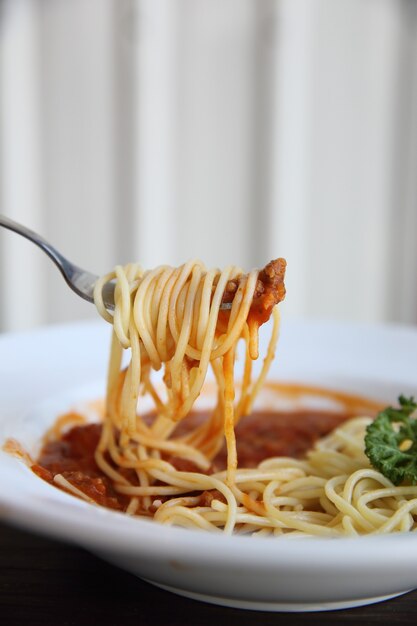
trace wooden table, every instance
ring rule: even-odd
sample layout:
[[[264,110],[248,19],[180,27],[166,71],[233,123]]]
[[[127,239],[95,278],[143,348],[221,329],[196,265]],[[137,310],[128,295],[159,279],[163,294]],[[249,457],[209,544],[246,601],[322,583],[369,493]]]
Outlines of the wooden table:
[[[236,610],[197,602],[160,590],[117,568],[109,565],[80,548],[36,536],[4,525],[0,525],[0,623],[4,626],[49,626],[76,626],[84,624],[122,626],[204,626],[208,625],[247,626],[251,624],[266,626],[281,624],[288,626],[318,624],[352,624],[356,626],[374,624],[417,624],[417,590],[390,601],[356,609],[320,613],[284,614]]]

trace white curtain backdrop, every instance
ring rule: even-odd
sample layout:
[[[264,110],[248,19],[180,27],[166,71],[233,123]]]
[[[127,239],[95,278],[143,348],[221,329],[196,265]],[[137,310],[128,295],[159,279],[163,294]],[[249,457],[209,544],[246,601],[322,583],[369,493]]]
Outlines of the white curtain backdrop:
[[[138,259],[144,266],[181,262],[197,255],[209,265],[261,266],[275,255],[288,259],[287,300],[283,307],[284,315],[417,323],[417,2],[410,0],[116,0],[3,0],[0,4],[0,211],[42,233],[74,262],[100,274],[116,264]],[[0,232],[0,329],[6,331],[94,316],[94,309],[70,292],[49,260],[27,242],[9,232]]]

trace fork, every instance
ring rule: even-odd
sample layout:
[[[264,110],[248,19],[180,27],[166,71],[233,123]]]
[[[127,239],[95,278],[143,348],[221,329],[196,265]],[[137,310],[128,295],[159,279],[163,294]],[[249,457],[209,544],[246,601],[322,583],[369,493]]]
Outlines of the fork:
[[[12,231],[24,237],[42,249],[56,265],[60,271],[68,286],[79,296],[90,303],[94,303],[93,293],[95,284],[99,277],[79,267],[72,263],[66,258],[53,246],[37,233],[5,216],[0,214],[0,226]],[[114,310],[114,296],[115,282],[107,282],[103,288],[103,301],[107,310]],[[231,303],[222,303],[220,307],[223,311],[231,308]]]
[[[10,230],[24,237],[42,249],[50,258],[55,263],[69,287],[79,296],[91,303],[94,303],[93,293],[95,284],[99,277],[77,266],[64,257],[59,251],[41,236],[32,230],[22,225],[3,215],[0,215],[0,226]],[[107,309],[114,310],[114,283],[107,283],[103,289],[103,300]]]

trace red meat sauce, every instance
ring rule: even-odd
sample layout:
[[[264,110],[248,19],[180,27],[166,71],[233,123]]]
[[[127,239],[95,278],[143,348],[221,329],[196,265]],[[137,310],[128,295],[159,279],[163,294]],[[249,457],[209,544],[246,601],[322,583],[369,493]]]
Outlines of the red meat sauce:
[[[249,416],[243,418],[236,428],[237,448],[239,467],[244,468],[256,467],[262,460],[276,456],[287,456],[302,459],[318,438],[327,434],[347,418],[351,417],[352,413],[308,410],[287,412],[256,411]],[[58,440],[45,443],[37,462],[31,468],[39,477],[56,486],[53,479],[56,474],[60,474],[98,504],[108,508],[120,511],[126,510],[130,498],[116,492],[109,478],[100,470],[93,457],[101,434],[102,425],[95,423],[73,427]],[[225,445],[213,462],[209,472],[218,471],[226,467],[227,454]],[[176,458],[167,458],[178,470],[189,471],[200,471],[191,462]],[[137,484],[137,475],[132,469],[117,469],[134,484]],[[191,427],[206,417],[201,413],[197,413],[187,418]],[[208,505],[213,495],[205,492],[202,496],[201,505]],[[181,432],[187,429],[186,424],[181,424]]]

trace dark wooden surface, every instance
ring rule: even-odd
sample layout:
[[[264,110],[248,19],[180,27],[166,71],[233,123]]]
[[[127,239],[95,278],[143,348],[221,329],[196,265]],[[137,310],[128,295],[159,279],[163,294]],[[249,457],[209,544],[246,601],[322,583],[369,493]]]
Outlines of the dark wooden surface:
[[[351,624],[356,626],[374,624],[417,624],[417,591],[387,602],[355,609],[332,612],[296,614],[278,614],[231,609],[193,601],[158,589],[133,576],[105,563],[82,549],[26,533],[4,525],[0,525],[0,624],[7,626],[33,625],[76,626],[83,624],[153,626],[179,626],[232,625],[246,626],[252,624],[272,625]]]

